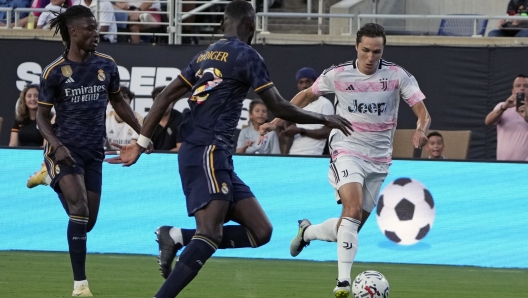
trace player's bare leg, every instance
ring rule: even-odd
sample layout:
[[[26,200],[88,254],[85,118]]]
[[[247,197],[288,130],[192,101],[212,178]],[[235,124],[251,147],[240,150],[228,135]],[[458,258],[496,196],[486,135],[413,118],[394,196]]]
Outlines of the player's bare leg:
[[[171,298],[176,297],[181,290],[194,279],[207,260],[211,257],[218,247],[223,235],[223,225],[229,206],[229,202],[222,200],[213,200],[203,208],[194,213],[197,227],[196,232],[189,243],[182,252],[174,269],[155,296],[157,298]]]
[[[86,232],[89,219],[89,213],[87,193],[84,182],[84,176],[79,174],[72,174],[63,176],[59,183],[62,193],[67,202],[69,214],[69,220],[67,234],[71,263],[74,276],[74,290],[72,294],[74,296],[88,297],[92,296],[89,289],[85,271],[87,232]]]
[[[339,189],[339,194],[343,208],[342,209],[337,237],[338,269],[338,279],[336,288],[334,290],[334,294],[336,298],[348,297],[350,293],[350,274],[352,266],[358,247],[358,229],[361,223],[363,207],[363,197],[362,184],[355,182],[343,184]]]

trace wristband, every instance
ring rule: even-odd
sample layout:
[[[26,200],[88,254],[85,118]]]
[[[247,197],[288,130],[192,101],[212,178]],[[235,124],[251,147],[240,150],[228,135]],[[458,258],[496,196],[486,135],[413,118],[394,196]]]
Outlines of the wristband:
[[[151,141],[151,139],[144,136],[140,134],[138,138],[136,143],[140,146],[146,149],[149,145]]]
[[[306,133],[306,129],[302,128],[300,128],[299,133],[301,135],[305,135]]]

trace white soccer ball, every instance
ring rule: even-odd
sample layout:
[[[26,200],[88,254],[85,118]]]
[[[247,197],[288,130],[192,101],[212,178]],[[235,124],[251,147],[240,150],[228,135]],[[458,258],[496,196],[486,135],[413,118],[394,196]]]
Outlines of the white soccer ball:
[[[353,282],[352,288],[353,296],[355,298],[372,298],[376,297],[381,298],[389,298],[389,284],[386,278],[379,272],[370,270],[360,273]]]
[[[382,233],[393,242],[402,245],[411,245],[416,243],[423,239],[428,233],[433,225],[435,217],[435,207],[433,197],[423,184],[416,180],[408,178],[399,178],[388,185],[382,192],[379,198],[377,208],[377,219],[378,225]]]

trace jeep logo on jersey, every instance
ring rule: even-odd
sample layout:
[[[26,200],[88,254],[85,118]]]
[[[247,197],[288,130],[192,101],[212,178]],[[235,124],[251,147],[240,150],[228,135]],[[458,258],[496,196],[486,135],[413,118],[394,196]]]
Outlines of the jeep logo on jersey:
[[[348,106],[348,111],[352,113],[369,113],[376,114],[380,115],[386,111],[386,103],[359,103],[359,105],[357,100],[353,100],[353,104],[352,106]]]

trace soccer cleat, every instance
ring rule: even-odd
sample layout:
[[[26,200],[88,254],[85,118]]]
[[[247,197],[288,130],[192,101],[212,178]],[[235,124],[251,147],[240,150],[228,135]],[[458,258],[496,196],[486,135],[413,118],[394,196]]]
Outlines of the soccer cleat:
[[[45,164],[42,164],[42,165],[41,169],[37,172],[36,172],[31,176],[30,177],[27,182],[27,188],[31,188],[35,187],[39,185],[48,185],[50,184],[45,182],[46,178],[48,175],[47,170]]]
[[[290,252],[291,256],[295,257],[300,254],[304,247],[308,246],[310,242],[308,241],[309,242],[304,241],[303,236],[306,229],[308,227],[312,224],[311,223],[308,219],[298,220],[299,226],[299,228],[297,236],[292,240],[290,247]]]
[[[157,240],[159,247],[158,263],[160,267],[161,274],[166,280],[170,274],[172,270],[172,263],[175,257],[176,257],[177,251],[183,247],[180,243],[175,244],[169,232],[172,227],[170,226],[162,226],[157,229],[155,233],[157,236],[156,242]]]
[[[336,298],[345,298],[349,297],[350,293],[350,284],[348,280],[340,281],[338,279],[337,284],[337,285],[333,291]]]
[[[93,297],[92,293],[91,293],[87,284],[81,284],[81,285],[77,287],[73,290],[72,295],[74,297]]]

